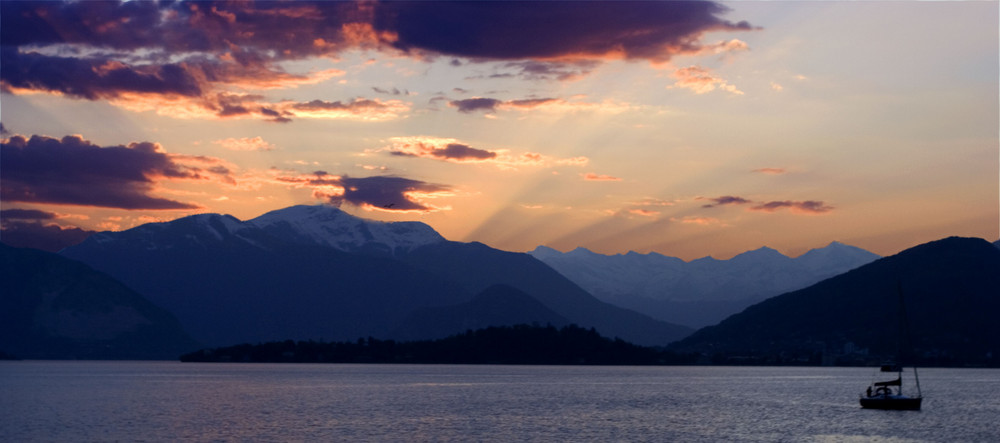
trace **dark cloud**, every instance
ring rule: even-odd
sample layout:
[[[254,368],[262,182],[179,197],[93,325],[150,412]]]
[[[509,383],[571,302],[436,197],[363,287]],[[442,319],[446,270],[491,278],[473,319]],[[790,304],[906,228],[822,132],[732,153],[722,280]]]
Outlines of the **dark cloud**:
[[[435,158],[441,160],[468,161],[485,160],[492,159],[497,157],[497,153],[490,151],[481,149],[473,148],[467,145],[456,143],[450,143],[443,147],[439,147],[427,144],[421,144],[418,150],[399,151],[401,150],[390,151],[392,155],[411,157],[426,157]]]
[[[179,163],[177,158],[161,151],[158,145],[146,142],[132,143],[127,146],[100,147],[78,136],[67,136],[61,139],[35,135],[28,139],[15,135],[0,145],[0,156],[4,160],[0,164],[0,198],[6,201],[64,204],[132,209],[195,209],[199,206],[149,195],[159,180],[174,179],[199,180],[213,178],[219,172]],[[207,158],[190,158],[201,163],[212,162]]]
[[[479,160],[495,158],[498,155],[494,152],[473,148],[463,144],[452,143],[447,145],[445,149],[436,151],[437,155],[443,158],[463,160],[470,159],[479,159]]]
[[[401,96],[409,95],[409,91],[405,90],[400,90],[397,88],[387,89],[376,87],[372,87],[372,90],[380,94],[390,95],[397,96]]]
[[[34,248],[52,252],[56,252],[66,247],[80,243],[95,232],[73,227],[66,228],[55,225],[46,225],[36,222],[10,221],[4,219],[0,225],[0,241],[10,246]]]
[[[398,50],[418,56],[450,55],[453,65],[471,61],[508,61],[496,75],[536,79],[568,80],[587,74],[604,59],[617,58],[663,61],[677,54],[690,54],[705,49],[698,40],[707,31],[752,29],[747,23],[731,23],[718,17],[728,10],[720,4],[708,1],[668,2],[562,2],[437,2],[307,1],[287,2],[175,1],[151,2],[79,1],[71,2],[0,1],[0,88],[7,92],[41,91],[90,100],[112,100],[129,108],[191,114],[191,108],[201,108],[203,117],[247,117],[287,123],[293,116],[286,109],[248,96],[236,100],[221,92],[241,87],[268,89],[321,81],[338,74],[326,71],[297,76],[284,71],[282,62],[320,56],[335,56],[348,49]],[[397,89],[375,91],[396,94]],[[314,101],[300,106],[317,106]]]
[[[733,196],[724,196],[709,199],[714,203],[707,204],[702,206],[704,208],[711,208],[724,205],[732,205],[755,204],[748,209],[754,211],[769,212],[773,212],[784,209],[788,209],[794,212],[809,214],[819,214],[833,211],[833,207],[821,201],[815,201],[811,200],[805,201],[772,201],[760,203],[756,203],[750,200],[741,197]]]
[[[366,109],[383,109],[387,107],[385,104],[375,100],[363,99],[359,99],[352,102],[346,102],[337,101],[331,102],[319,100],[313,100],[308,102],[296,103],[291,106],[292,109],[303,111],[354,111]]]
[[[502,101],[491,98],[469,98],[471,99],[454,100],[449,102],[450,106],[457,108],[459,112],[470,113],[478,111],[491,112],[495,111],[496,107],[503,103]]]
[[[509,62],[498,67],[499,72],[490,76],[495,78],[508,77],[517,77],[529,80],[552,80],[565,81],[574,80],[586,76],[601,63],[594,60],[583,60],[571,62],[548,62],[531,60],[529,61]]]
[[[0,13],[0,36],[4,46],[42,46],[60,44],[76,44],[121,51],[144,49],[148,52],[147,58],[164,58],[168,55],[201,52],[228,53],[239,63],[248,64],[255,59],[279,58],[288,59],[324,54],[360,45],[356,33],[345,32],[345,25],[366,22],[368,14],[363,3],[341,2],[230,2],[226,1],[170,2],[139,2],[89,1],[71,2],[3,1]]]
[[[414,193],[423,194],[431,194],[449,191],[450,187],[405,178],[389,176],[379,176],[360,178],[345,177],[339,178],[339,182],[344,188],[344,195],[334,196],[329,196],[329,201],[335,204],[348,203],[358,206],[367,206],[397,211],[430,211],[436,209],[414,198]]]
[[[478,97],[474,98],[448,101],[449,106],[456,108],[459,112],[466,113],[471,113],[481,111],[488,113],[494,112],[501,107],[509,107],[525,109],[532,108],[549,103],[555,102],[560,100],[553,98],[539,98],[504,101],[498,99],[490,98]]]
[[[429,212],[441,209],[425,203],[424,199],[450,194],[451,188],[447,186],[394,176],[378,176],[358,178],[345,176],[330,175],[325,171],[316,171],[311,174],[286,176],[279,176],[275,179],[278,183],[300,188],[313,188],[313,196],[336,205],[349,204],[361,207],[389,211],[398,211]]]
[[[404,51],[422,51],[474,59],[515,60],[590,59],[608,57],[665,61],[677,54],[696,52],[701,48],[698,41],[702,33],[717,30],[748,30],[753,28],[746,22],[732,23],[718,17],[728,11],[722,4],[706,1],[664,2],[658,1],[608,2],[588,1],[483,2],[411,2],[378,2],[375,12],[374,30],[393,33],[396,38],[390,44]]]
[[[712,198],[710,199],[713,203],[703,205],[702,208],[710,208],[718,206],[726,205],[739,204],[744,204],[751,203],[751,201],[741,197],[733,196],[722,196],[720,197]]]
[[[0,210],[0,220],[4,221],[11,220],[51,220],[58,217],[55,213],[32,209],[14,209]]]
[[[751,207],[750,210],[769,212],[774,212],[781,209],[789,209],[795,212],[816,214],[830,212],[835,208],[821,201],[813,201],[772,201],[764,203]]]
[[[87,59],[42,55],[35,52],[21,53],[15,48],[4,46],[0,55],[0,63],[3,67],[2,73],[3,87],[8,90],[15,88],[60,93],[74,97],[92,100],[114,98],[126,93],[139,93],[196,97],[202,94],[202,86],[187,66],[176,64],[130,66],[105,59],[91,58]]]

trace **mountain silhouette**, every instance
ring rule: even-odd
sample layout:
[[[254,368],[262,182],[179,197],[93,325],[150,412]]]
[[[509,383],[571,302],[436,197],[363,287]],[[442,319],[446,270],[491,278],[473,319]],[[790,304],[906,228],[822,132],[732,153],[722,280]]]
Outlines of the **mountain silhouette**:
[[[707,327],[672,345],[672,349],[685,352],[721,353],[733,355],[758,355],[782,353],[840,353],[847,349],[865,349],[873,356],[891,356],[897,353],[900,343],[906,342],[911,356],[928,362],[995,362],[1000,352],[1000,323],[995,320],[1000,308],[1000,250],[983,239],[952,237],[917,246],[800,290],[784,294],[754,305],[714,326]],[[908,331],[904,338],[900,331],[900,293],[904,301]]]
[[[604,255],[580,248],[564,253],[542,246],[528,253],[552,267],[602,301],[638,311],[664,321],[698,327],[714,324],[764,299],[807,286],[876,260],[879,256],[862,249],[832,241],[828,246],[812,250],[796,258],[790,258],[773,249],[765,247],[745,252],[727,260],[704,257],[690,262],[656,253],[642,254],[631,252],[626,254]]]
[[[97,233],[78,245],[64,249],[60,254],[86,263],[113,276],[175,314],[190,334],[211,347],[237,343],[293,339],[350,340],[366,336],[387,337],[420,308],[439,308],[464,304],[494,284],[505,284],[533,298],[558,315],[582,327],[595,327],[601,334],[643,344],[665,345],[690,333],[691,329],[657,321],[641,314],[601,302],[541,262],[526,254],[499,251],[481,244],[449,242],[421,222],[385,223],[355,217],[329,206],[293,206],[246,221],[219,214],[200,214],[165,223],[146,224],[126,231]],[[510,319],[510,324],[535,322],[538,316],[526,311],[524,319]],[[438,327],[422,332],[410,329],[407,334],[440,336]]]
[[[0,349],[21,358],[40,359],[172,359],[181,353],[197,349],[200,345],[183,332],[180,324],[175,317],[104,273],[100,273],[81,263],[47,252],[26,248],[16,248],[0,243],[0,278],[5,289],[0,296]]]
[[[533,297],[513,287],[503,284],[496,284],[478,294],[468,302],[452,306],[419,308],[415,310],[406,318],[402,320],[388,336],[396,340],[434,339],[447,337],[459,331],[475,330],[498,325],[535,324],[539,325],[566,326],[571,322],[550,309]]]

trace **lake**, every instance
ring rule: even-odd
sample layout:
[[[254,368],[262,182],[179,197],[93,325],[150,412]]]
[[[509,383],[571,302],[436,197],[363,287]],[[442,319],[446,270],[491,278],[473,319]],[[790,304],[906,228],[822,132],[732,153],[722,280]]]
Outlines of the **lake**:
[[[622,441],[763,441],[1000,442],[1000,369],[920,369],[924,400],[923,411],[880,411],[859,409],[857,397],[874,375],[872,368],[760,367],[635,367],[287,364],[205,364],[166,362],[111,362],[26,361],[0,363],[0,441]]]

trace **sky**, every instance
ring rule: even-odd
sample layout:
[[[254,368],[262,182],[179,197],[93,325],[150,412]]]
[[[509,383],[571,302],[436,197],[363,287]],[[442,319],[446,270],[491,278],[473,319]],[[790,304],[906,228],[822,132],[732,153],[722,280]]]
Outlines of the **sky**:
[[[451,241],[481,242],[507,251],[528,251],[542,244],[565,252],[580,246],[602,254],[656,252],[689,260],[707,256],[725,258],[767,245],[793,257],[838,240],[883,255],[951,235],[1000,239],[1000,3],[994,1],[916,2],[375,2],[18,2],[0,1],[0,119],[3,142],[0,154],[0,240],[55,250],[95,231],[116,231],[200,213],[225,213],[244,220],[295,204],[330,204],[369,220],[425,222]]]

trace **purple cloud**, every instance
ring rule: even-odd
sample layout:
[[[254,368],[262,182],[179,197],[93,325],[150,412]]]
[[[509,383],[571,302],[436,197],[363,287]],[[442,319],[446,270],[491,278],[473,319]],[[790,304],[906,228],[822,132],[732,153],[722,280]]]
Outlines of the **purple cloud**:
[[[46,225],[36,222],[13,221],[3,220],[0,224],[0,235],[2,242],[10,246],[33,248],[53,252],[57,252],[66,247],[80,243],[95,232],[73,227],[66,228],[55,225]]]
[[[772,201],[764,203],[749,208],[754,211],[773,212],[782,209],[788,209],[794,212],[814,214],[826,213],[831,211],[835,208],[821,201]]]
[[[619,58],[664,61],[678,54],[697,52],[702,47],[696,42],[703,32],[721,30],[749,30],[754,28],[745,22],[733,23],[717,17],[729,10],[721,4],[707,1],[674,2],[554,1],[528,2],[380,2],[375,9],[374,30],[392,33],[396,39],[390,43],[403,51],[421,51],[482,60],[534,60]]]
[[[328,197],[329,201],[334,204],[349,203],[357,206],[396,211],[412,211],[425,212],[438,209],[419,201],[414,194],[434,194],[451,191],[449,187],[400,177],[386,176],[378,176],[359,178],[345,177],[339,178],[339,183],[345,188],[342,195],[332,195]]]
[[[559,101],[558,99],[552,98],[539,98],[504,101],[492,98],[483,98],[477,97],[475,98],[449,101],[449,106],[455,107],[459,112],[466,113],[470,113],[478,111],[483,111],[487,113],[495,112],[499,108],[511,108],[528,109]]]
[[[741,197],[735,196],[722,196],[720,197],[712,198],[710,199],[713,203],[703,205],[702,208],[711,208],[719,206],[728,205],[737,205],[742,204],[751,203],[751,201]]]
[[[45,211],[30,209],[21,209],[16,208],[10,209],[0,210],[0,220],[6,221],[9,220],[51,220],[57,218],[57,214]]]
[[[752,29],[746,22],[734,23],[719,18],[728,8],[711,1],[687,2],[379,2],[361,1],[233,2],[215,1],[137,2],[87,1],[65,2],[0,1],[0,65],[0,89],[9,93],[24,91],[45,92],[90,100],[112,100],[128,108],[201,117],[256,118],[285,123],[297,114],[285,104],[263,102],[260,97],[238,96],[224,92],[236,89],[274,89],[322,81],[341,73],[326,71],[300,75],[285,72],[282,62],[322,56],[335,56],[347,50],[366,49],[410,53],[415,56],[442,55],[477,61],[507,61],[502,74],[529,79],[570,80],[586,74],[605,59],[665,61],[678,54],[693,54],[705,49],[698,41],[705,31]],[[326,112],[321,118],[357,118],[356,112]],[[490,109],[487,102],[463,104],[463,112]],[[377,118],[392,118],[402,107]],[[299,109],[316,105],[307,101]],[[397,92],[383,89],[379,93]]]
[[[491,98],[478,98],[474,98],[450,101],[449,105],[458,109],[459,112],[468,113],[479,111],[483,111],[489,113],[495,111],[496,107],[503,103],[502,101]]]
[[[205,157],[185,157],[166,154],[155,144],[146,142],[134,143],[124,146],[100,147],[78,136],[67,136],[61,139],[35,135],[28,140],[21,136],[13,136],[0,145],[0,154],[3,160],[0,164],[0,197],[5,201],[62,204],[130,209],[197,209],[198,205],[161,198],[150,195],[156,183],[161,180],[180,179],[196,180],[211,179],[232,180],[226,168],[212,164],[215,160]],[[184,160],[204,164],[206,168],[181,164]]]
[[[316,171],[310,174],[276,177],[276,183],[302,188],[312,188],[314,197],[336,205],[349,204],[368,209],[391,211],[431,212],[443,209],[426,203],[427,199],[451,194],[451,188],[447,186],[394,176],[376,176],[359,178],[344,176],[329,175],[326,171]]]
[[[495,78],[518,77],[528,80],[547,80],[568,81],[575,80],[587,75],[601,63],[595,60],[582,60],[570,62],[558,62],[530,60],[506,63],[499,67],[499,72],[490,76]],[[513,73],[505,71],[513,69]]]

